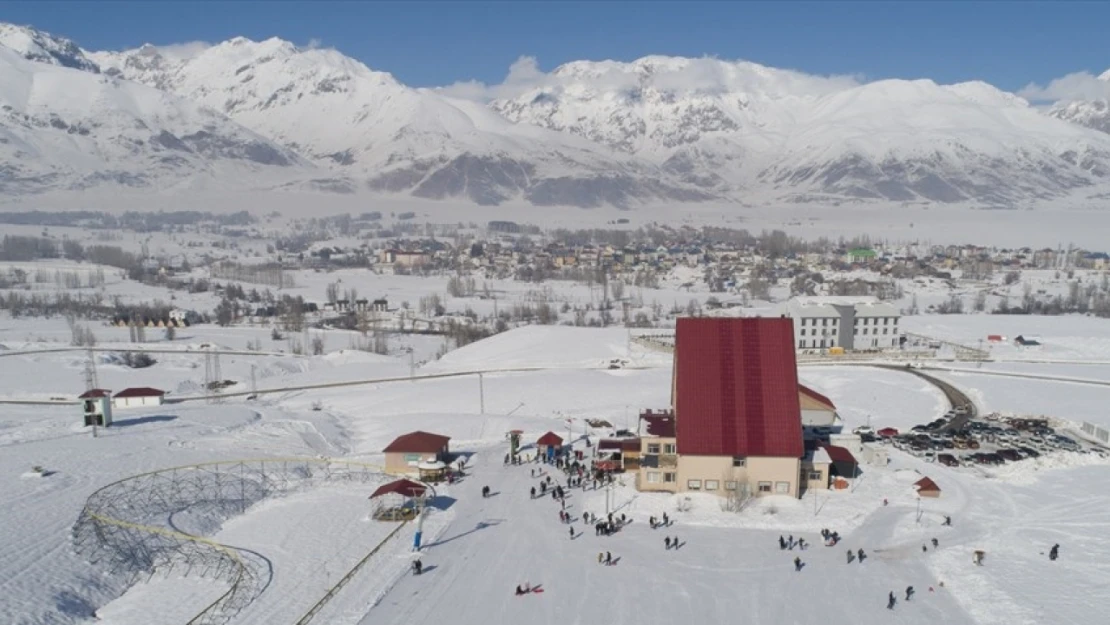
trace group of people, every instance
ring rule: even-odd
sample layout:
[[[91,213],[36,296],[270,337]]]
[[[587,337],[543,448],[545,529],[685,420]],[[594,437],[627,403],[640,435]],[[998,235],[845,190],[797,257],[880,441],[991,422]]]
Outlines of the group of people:
[[[888,603],[887,608],[892,611],[895,605],[896,605],[897,601],[894,591],[890,591],[888,598]],[[915,591],[912,585],[906,588],[905,595],[905,601],[910,601]]]
[[[807,544],[803,538],[799,537],[796,542],[794,538],[791,534],[787,539],[780,535],[779,540],[780,550],[793,550],[796,545],[801,551],[806,548]]]

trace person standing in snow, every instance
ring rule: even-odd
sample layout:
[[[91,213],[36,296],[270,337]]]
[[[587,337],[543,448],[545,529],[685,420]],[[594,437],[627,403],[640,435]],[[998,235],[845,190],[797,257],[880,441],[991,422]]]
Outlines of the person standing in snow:
[[[888,607],[887,605],[888,610],[893,610],[895,605],[896,601],[893,591],[890,591],[888,598]]]
[[[851,564],[853,560],[853,553],[851,549],[847,549],[847,564]]]
[[[803,564],[800,558],[796,556],[794,560],[795,571],[797,572],[801,570],[803,565]]]
[[[798,542],[798,546],[800,550],[805,550],[805,543],[804,538],[799,537]]]
[[[1059,544],[1054,544],[1050,550],[1049,555],[1050,561],[1055,561],[1058,557]]]
[[[950,516],[945,516],[945,520],[943,524],[943,525],[947,526],[951,526],[952,525],[951,518]]]
[[[908,601],[910,600],[915,591],[914,592],[913,586],[908,586],[906,590],[906,596],[905,600]]]
[[[785,550],[786,548],[786,542],[783,536],[780,535],[779,539],[780,550]]]
[[[866,557],[863,549],[861,548],[860,548],[857,555],[859,563],[863,564],[862,563]]]
[[[607,566],[611,565],[612,561],[612,557],[610,552],[607,551],[605,555],[605,565]]]
[[[573,540],[575,536],[575,534],[573,526],[569,528],[569,530],[570,538]]]
[[[669,536],[665,537],[665,549],[669,550],[671,547],[671,539]]]
[[[536,494],[536,490],[534,486],[532,488],[531,486],[530,493],[531,499],[535,499]]]
[[[663,512],[662,518],[664,526],[669,526],[669,519],[667,514]]]
[[[922,546],[922,552],[925,553],[927,552],[927,547],[924,543]]]
[[[650,515],[649,520],[649,525],[651,529],[655,529],[655,517]]]
[[[934,549],[938,549],[939,543],[938,539],[934,538],[933,537],[931,541]]]
[[[793,550],[794,544],[794,540],[792,535],[789,535],[787,542],[788,549]]]

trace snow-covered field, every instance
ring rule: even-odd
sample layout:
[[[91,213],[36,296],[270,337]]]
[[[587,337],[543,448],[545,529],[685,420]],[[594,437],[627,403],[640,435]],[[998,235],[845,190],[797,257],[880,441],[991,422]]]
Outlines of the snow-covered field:
[[[712,496],[681,497],[636,493],[627,477],[608,494],[610,505],[633,522],[614,537],[595,537],[580,520],[572,540],[551,499],[528,500],[531,466],[502,467],[506,430],[522,428],[527,442],[547,430],[582,436],[586,417],[634,427],[639,409],[670,404],[670,358],[628,342],[626,331],[533,327],[503,333],[416,368],[417,379],[271,393],[253,401],[233,397],[220,404],[194,402],[116,411],[117,424],[92,437],[72,405],[3,405],[0,423],[0,623],[89,623],[92,613],[115,625],[186,622],[226,587],[195,575],[157,575],[128,589],[124,578],[108,574],[73,551],[70,531],[90,493],[116,479],[159,468],[235,458],[322,456],[377,463],[391,438],[419,428],[452,436],[452,450],[471,452],[469,477],[436,492],[450,502],[430,515],[425,531],[424,576],[407,575],[412,528],[401,529],[312,622],[342,624],[421,622],[645,623],[678,621],[788,623],[873,622],[989,624],[1098,623],[1098,591],[1109,579],[1110,494],[1098,486],[1108,467],[1098,456],[1060,454],[992,469],[944,468],[894,451],[889,467],[868,467],[850,490],[760,500],[741,514],[726,512]],[[256,552],[273,566],[270,585],[233,623],[295,622],[394,526],[370,520],[366,486],[335,484],[259,503],[213,530],[212,539]],[[941,394],[919,378],[891,370],[823,365],[801,367],[801,380],[833,399],[846,425],[910,427],[947,409]],[[1110,362],[1110,325],[1083,318],[909,317],[905,326],[928,335],[971,343],[987,333],[1038,334],[1057,361]],[[1105,416],[1110,387],[959,372],[934,372],[963,388],[984,408],[1110,422]],[[409,358],[339,351],[320,356],[224,356],[223,375],[248,385],[253,365],[261,389],[407,376]],[[83,388],[83,355],[75,351],[0,356],[0,395],[11,400],[72,396]],[[154,385],[186,396],[204,381],[201,354],[165,354],[149,369],[133,370],[102,360],[97,370],[103,387]],[[60,345],[35,340],[39,334],[65,331],[64,323],[4,319],[0,339],[9,352]],[[983,369],[1100,378],[1107,365],[1004,362],[982,364]],[[196,327],[189,342],[237,346],[259,329]],[[606,512],[606,490],[574,491],[567,505],[572,515]],[[941,499],[919,501],[909,485],[926,474],[944,489]],[[779,552],[778,534],[802,536],[814,546],[802,552]],[[911,584],[918,595],[887,613],[886,596]],[[846,539],[835,549],[821,546],[819,529],[837,529]],[[543,585],[545,593],[516,598],[511,589],[524,582]],[[671,528],[648,529],[646,519],[666,512],[676,523]],[[862,565],[845,563],[845,550],[864,548],[870,556]],[[664,550],[663,536],[676,536],[685,544],[678,550]],[[620,559],[615,567],[596,564],[603,550]],[[974,548],[987,551],[985,567],[971,565]],[[1028,361],[1028,353],[1007,345],[1006,358]],[[1045,551],[1060,542],[1061,560],[1049,563]],[[792,571],[795,554],[807,564],[801,572]],[[42,477],[28,473],[34,464],[50,471]],[[484,484],[496,493],[488,500],[478,494]],[[945,514],[953,516],[953,528],[939,525]],[[940,548],[920,550],[934,536]],[[432,372],[458,375],[419,380]]]

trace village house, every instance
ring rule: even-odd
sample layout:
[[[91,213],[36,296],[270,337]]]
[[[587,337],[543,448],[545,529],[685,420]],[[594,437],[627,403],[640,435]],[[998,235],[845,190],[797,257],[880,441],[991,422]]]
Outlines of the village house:
[[[116,393],[112,399],[113,407],[118,408],[147,407],[159,406],[163,404],[165,391],[148,387],[135,387],[122,390]]]
[[[399,436],[383,450],[385,457],[385,469],[387,473],[418,475],[420,463],[447,462],[449,454],[449,445],[450,437],[421,431],[416,431]]]
[[[799,495],[803,446],[797,373],[792,338],[792,320],[777,318],[680,318],[677,323],[672,392],[675,456],[674,471],[657,460],[665,450],[652,454],[654,441],[645,436],[638,486],[645,490],[676,492],[702,491],[721,495],[740,490],[756,495]],[[654,454],[658,468],[650,466]]]

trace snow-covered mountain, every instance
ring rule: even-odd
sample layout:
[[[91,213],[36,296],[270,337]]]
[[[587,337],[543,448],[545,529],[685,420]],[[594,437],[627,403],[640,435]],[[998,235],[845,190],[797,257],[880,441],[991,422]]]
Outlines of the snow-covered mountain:
[[[534,67],[477,97],[458,97],[459,90],[411,88],[332,49],[299,48],[279,38],[258,42],[239,37],[216,45],[149,46],[122,52],[84,52],[70,41],[26,28],[0,25],[0,47],[12,50],[0,63],[0,94],[19,93],[25,83],[45,93],[31,109],[17,95],[4,111],[3,131],[14,137],[0,146],[0,183],[10,190],[73,186],[77,170],[146,185],[163,172],[209,172],[227,161],[259,171],[284,170],[259,186],[351,192],[361,188],[435,199],[461,198],[485,205],[520,199],[537,205],[630,206],[640,202],[680,202],[725,199],[755,202],[921,201],[1016,206],[1064,196],[1091,197],[1110,188],[1110,133],[1106,102],[1065,103],[1046,114],[1020,98],[980,82],[941,86],[927,80],[889,80],[867,83],[848,77],[819,77],[742,62],[651,56],[630,63],[574,61],[545,74]],[[220,141],[196,141],[197,132],[219,135]],[[155,140],[163,130],[184,143]]]
[[[725,193],[768,188],[777,196],[802,201],[840,197],[947,202],[970,200],[1001,205],[1064,194],[1082,187],[1106,182],[1110,173],[1110,141],[1042,114],[1021,99],[980,82],[944,86],[928,81],[891,80],[862,84],[846,79],[824,79],[747,63],[704,59],[649,57],[631,63],[575,62],[560,67],[513,97],[496,99],[489,105],[512,121],[545,127],[580,136],[660,164],[665,170],[703,188]]]
[[[151,45],[123,53],[92,53],[105,72],[172,92],[218,110],[236,121],[345,176],[358,178],[374,189],[438,199],[462,197],[484,205],[520,197],[538,205],[561,204],[595,206],[603,203],[625,205],[634,200],[699,200],[711,196],[682,183],[673,183],[654,165],[587,140],[531,125],[511,123],[479,103],[448,98],[434,92],[406,87],[386,73],[376,71],[331,49],[301,49],[279,38],[257,42],[239,37],[191,55],[170,57]]]
[[[96,73],[100,71],[96,63],[87,58],[79,46],[71,40],[28,27],[5,23],[0,23],[0,45],[9,48],[29,60]]]
[[[309,173],[313,168],[294,153],[208,109],[174,95],[117,78],[64,66],[61,61],[51,64],[26,60],[21,53],[0,45],[0,192],[7,194],[32,193],[49,190],[85,188],[102,185],[177,187],[214,180],[226,182],[252,180],[284,180],[294,172]]]
[[[1104,98],[1099,98],[1088,100],[1075,100],[1056,103],[1047,113],[1053,117],[1074,123],[1110,134],[1110,99]],[[1107,92],[1110,92],[1110,69],[1098,77],[1100,81],[1108,82]]]

